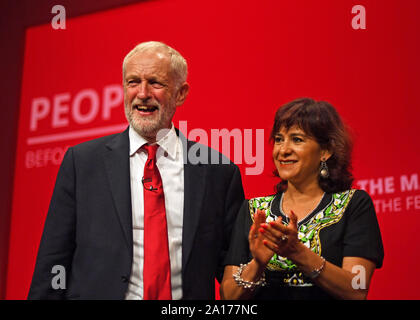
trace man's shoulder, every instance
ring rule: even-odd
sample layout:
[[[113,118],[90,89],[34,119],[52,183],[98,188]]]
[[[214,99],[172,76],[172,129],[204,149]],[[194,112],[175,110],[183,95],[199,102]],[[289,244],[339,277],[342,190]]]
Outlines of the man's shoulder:
[[[94,139],[90,140],[74,145],[72,148],[74,151],[84,153],[84,152],[88,152],[97,151],[99,147],[101,149],[105,147],[106,146],[113,146],[114,144],[119,142],[123,143],[125,139],[128,146],[128,135],[126,131],[122,131],[124,132],[121,132],[104,136]]]
[[[186,143],[186,149],[184,149],[184,153],[186,157],[186,163],[191,164],[207,165],[218,166],[226,166],[237,167],[227,156],[215,149],[206,145],[190,140],[185,139],[181,139],[183,143]]]

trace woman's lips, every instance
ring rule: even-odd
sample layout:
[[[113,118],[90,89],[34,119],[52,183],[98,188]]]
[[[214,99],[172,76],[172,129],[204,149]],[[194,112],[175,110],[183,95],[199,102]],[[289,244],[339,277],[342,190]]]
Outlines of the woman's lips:
[[[296,164],[295,163],[298,161],[296,160],[279,160],[280,165],[284,166]]]

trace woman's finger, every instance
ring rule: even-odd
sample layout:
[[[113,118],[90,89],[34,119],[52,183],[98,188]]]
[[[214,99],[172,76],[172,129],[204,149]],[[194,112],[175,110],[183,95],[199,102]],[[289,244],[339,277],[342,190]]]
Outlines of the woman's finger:
[[[278,253],[279,249],[279,247],[273,242],[269,240],[265,239],[264,238],[263,243],[264,245],[271,250],[276,253]]]
[[[269,230],[265,230],[267,229],[260,228],[259,230],[261,234],[261,237],[263,237],[263,239],[266,239],[276,244],[281,245],[285,236],[285,235],[281,233],[276,233],[275,235]]]
[[[251,227],[249,235],[249,242],[250,242],[258,238],[259,230],[260,227],[262,223],[265,223],[265,219],[266,215],[264,211],[257,209],[256,213],[254,215],[254,221],[252,226]]]
[[[252,240],[258,237],[258,230],[255,225],[256,224],[253,224],[250,229],[249,236],[249,242],[254,241]]]
[[[279,238],[284,235],[284,233],[278,230],[269,224],[265,223],[264,223],[260,226],[259,230],[263,229],[263,233],[271,236],[274,238]]]
[[[275,230],[282,233],[287,234],[289,231],[288,227],[282,224],[281,222],[282,221],[278,219],[275,221],[269,222],[270,227],[271,227]]]
[[[263,211],[258,209],[254,218],[254,222],[255,221],[259,224],[264,223],[266,219],[266,213]]]
[[[290,218],[290,220],[289,224],[290,228],[298,230],[297,229],[298,219],[296,214],[291,210],[289,218]]]

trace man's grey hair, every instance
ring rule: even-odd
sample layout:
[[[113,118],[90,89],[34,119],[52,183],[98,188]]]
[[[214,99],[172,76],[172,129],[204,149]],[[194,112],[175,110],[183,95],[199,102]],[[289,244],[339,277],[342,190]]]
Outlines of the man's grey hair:
[[[187,79],[188,70],[187,63],[184,57],[176,50],[165,44],[161,42],[155,41],[150,41],[148,42],[144,42],[139,44],[130,51],[125,57],[123,61],[123,76],[125,76],[125,67],[127,62],[129,58],[138,53],[149,51],[157,51],[161,50],[168,54],[170,58],[171,62],[171,66],[174,77],[175,82],[177,87],[183,84]]]

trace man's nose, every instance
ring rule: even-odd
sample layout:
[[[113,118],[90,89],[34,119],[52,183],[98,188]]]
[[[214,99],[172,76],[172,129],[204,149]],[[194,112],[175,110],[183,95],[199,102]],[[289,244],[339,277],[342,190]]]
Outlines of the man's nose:
[[[143,100],[146,99],[150,98],[150,92],[148,84],[146,81],[142,81],[139,86],[139,89],[137,95],[138,98]]]

